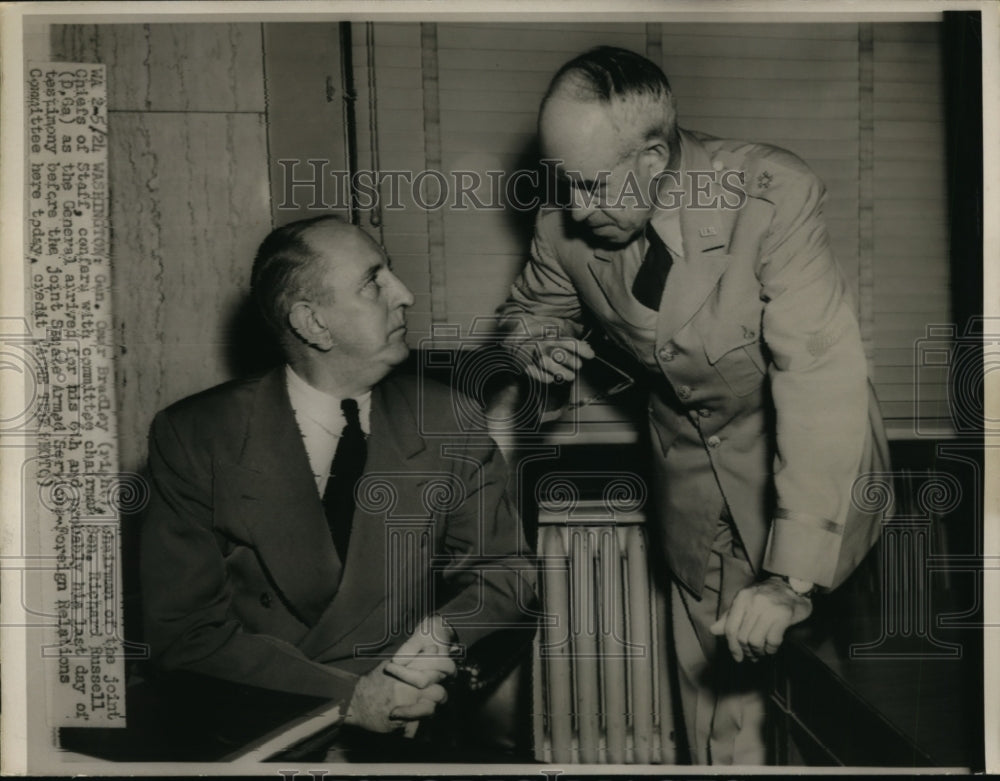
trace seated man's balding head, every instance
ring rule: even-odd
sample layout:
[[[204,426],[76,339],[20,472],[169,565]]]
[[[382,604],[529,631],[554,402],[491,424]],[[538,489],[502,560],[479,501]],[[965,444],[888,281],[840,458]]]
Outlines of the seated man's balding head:
[[[251,281],[252,294],[265,318],[275,332],[290,364],[318,386],[360,385],[363,391],[378,382],[393,366],[403,361],[409,352],[405,340],[405,309],[414,303],[412,294],[392,272],[384,249],[361,229],[330,214],[277,227],[262,243],[255,259]]]
[[[375,244],[361,229],[332,214],[327,214],[286,224],[275,229],[264,239],[257,251],[251,275],[251,293],[264,318],[280,338],[288,325],[287,320],[292,301],[296,295],[314,295],[321,285],[326,268],[323,258],[323,252],[335,252],[351,243],[367,240]]]

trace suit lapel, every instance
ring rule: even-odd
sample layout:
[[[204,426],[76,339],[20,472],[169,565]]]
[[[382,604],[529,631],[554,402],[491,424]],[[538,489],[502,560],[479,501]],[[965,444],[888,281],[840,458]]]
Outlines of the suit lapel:
[[[216,478],[217,490],[228,493],[228,505],[240,514],[254,545],[276,587],[306,623],[315,623],[332,596],[340,576],[341,566],[332,542],[306,451],[293,414],[282,368],[264,376],[254,399],[240,463],[235,465],[220,464]]]
[[[311,659],[331,654],[331,649],[368,621],[376,620],[376,633],[385,628],[384,611],[378,609],[386,598],[388,579],[397,575],[387,571],[388,549],[387,521],[392,511],[391,507],[386,508],[374,493],[366,500],[363,477],[361,495],[354,518],[345,569],[337,593],[299,646]],[[365,476],[412,472],[413,467],[407,463],[416,458],[426,447],[420,435],[415,414],[403,392],[392,380],[377,385],[372,393],[371,426]],[[370,640],[380,638],[352,638],[352,642]],[[410,485],[405,479],[397,484]]]

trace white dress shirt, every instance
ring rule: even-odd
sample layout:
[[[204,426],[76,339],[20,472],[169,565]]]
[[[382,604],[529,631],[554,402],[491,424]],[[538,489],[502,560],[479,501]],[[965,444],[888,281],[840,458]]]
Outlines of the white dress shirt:
[[[331,464],[343,429],[346,425],[346,420],[341,410],[341,398],[328,394],[313,387],[286,365],[286,379],[290,401],[299,430],[302,437],[319,494],[323,495],[329,475]],[[371,396],[370,391],[357,398],[361,426],[366,435],[370,433],[370,418]]]

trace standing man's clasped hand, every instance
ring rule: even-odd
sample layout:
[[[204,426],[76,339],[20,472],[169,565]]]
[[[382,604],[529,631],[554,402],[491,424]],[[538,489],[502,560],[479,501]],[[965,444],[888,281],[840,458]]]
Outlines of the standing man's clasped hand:
[[[566,337],[536,339],[526,341],[519,345],[517,353],[524,365],[526,374],[535,380],[544,384],[568,382],[574,382],[585,361],[595,357],[594,349],[585,340]]]
[[[745,658],[755,661],[777,652],[788,628],[803,621],[811,615],[813,607],[810,596],[798,593],[782,578],[774,576],[744,588],[737,593],[729,610],[723,613],[710,628],[712,634],[718,636],[725,635],[731,654],[736,662],[740,662]]]
[[[456,651],[454,632],[439,615],[427,616],[390,660],[382,663],[358,682],[345,722],[376,732],[393,732],[402,729],[407,737],[413,737],[420,721],[434,715],[438,707],[447,701],[447,692],[443,685],[457,673],[457,667],[451,655]]]

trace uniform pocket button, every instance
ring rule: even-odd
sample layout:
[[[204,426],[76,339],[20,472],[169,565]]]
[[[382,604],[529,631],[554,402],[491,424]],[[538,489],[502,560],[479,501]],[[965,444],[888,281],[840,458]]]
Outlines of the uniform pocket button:
[[[706,408],[700,408],[697,412],[698,415],[703,418],[707,418],[712,415],[712,411]]]
[[[677,390],[677,394],[680,399],[685,400],[689,399],[692,393],[692,389],[686,385],[681,385]]]

